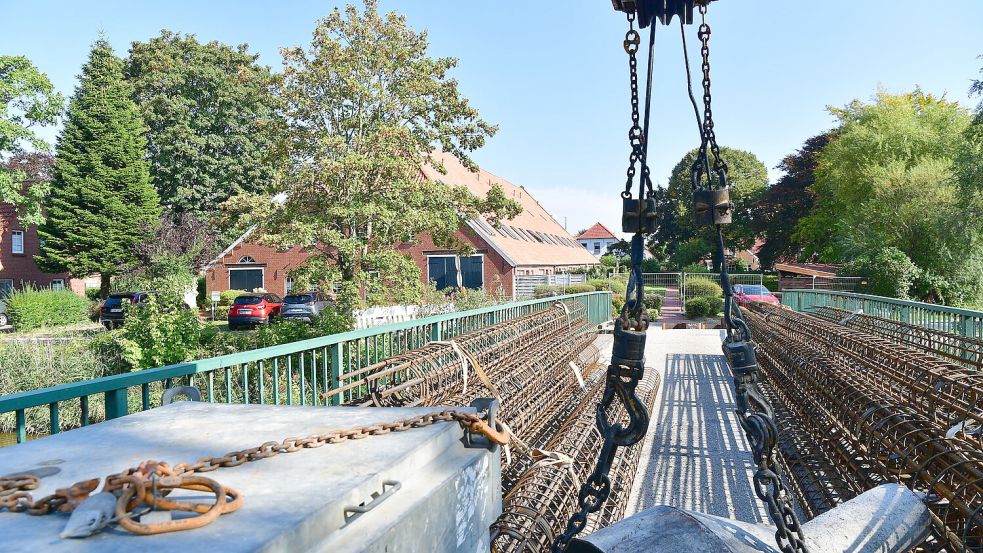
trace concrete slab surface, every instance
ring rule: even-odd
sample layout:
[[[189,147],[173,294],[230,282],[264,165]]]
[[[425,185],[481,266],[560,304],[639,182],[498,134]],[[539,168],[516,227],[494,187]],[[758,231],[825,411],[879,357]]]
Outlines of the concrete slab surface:
[[[667,505],[752,523],[767,523],[767,514],[754,493],[751,480],[754,468],[749,446],[736,418],[731,376],[721,352],[722,330],[668,330],[654,329],[649,331],[646,344],[646,365],[659,371],[664,378],[654,407],[649,431],[644,443],[639,466],[626,516],[659,505]]]
[[[152,536],[136,536],[116,528],[82,540],[66,540],[58,537],[68,515],[31,516],[20,513],[0,512],[0,533],[8,550],[88,551],[312,551],[330,543],[332,552],[361,550],[377,536],[400,529],[393,526],[409,513],[422,519],[407,527],[416,534],[404,540],[420,539],[429,544],[450,543],[449,547],[433,547],[431,551],[473,551],[487,543],[487,527],[500,513],[499,456],[484,450],[463,448],[461,427],[455,423],[440,423],[432,426],[309,449],[207,473],[208,477],[237,490],[245,496],[242,508],[200,529]],[[440,410],[436,408],[371,408],[238,405],[181,402],[0,450],[0,475],[27,472],[42,476],[37,498],[81,480],[109,475],[151,459],[175,464],[255,446],[270,441],[396,420]],[[397,480],[403,485],[380,508],[349,522],[344,518],[345,507],[365,502],[381,491],[383,480]],[[435,489],[444,490],[439,507],[423,503]],[[177,491],[170,497],[180,497],[198,492]]]

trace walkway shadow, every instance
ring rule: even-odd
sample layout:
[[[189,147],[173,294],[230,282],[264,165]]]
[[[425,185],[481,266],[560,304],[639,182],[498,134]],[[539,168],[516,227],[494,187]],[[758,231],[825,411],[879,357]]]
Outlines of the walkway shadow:
[[[651,435],[651,456],[647,463],[647,474],[637,476],[643,480],[637,502],[637,511],[660,505],[668,505],[752,523],[767,521],[767,516],[754,493],[751,482],[754,466],[746,439],[736,417],[731,376],[722,356],[691,354],[668,354],[660,402],[653,415],[654,430]]]

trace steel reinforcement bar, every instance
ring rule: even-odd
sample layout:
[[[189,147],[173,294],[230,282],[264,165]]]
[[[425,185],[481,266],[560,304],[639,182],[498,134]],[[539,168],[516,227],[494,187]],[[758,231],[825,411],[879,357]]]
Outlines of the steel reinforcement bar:
[[[868,362],[825,344],[826,338],[811,321],[802,321],[798,333],[788,334],[789,318],[774,315],[768,308],[745,313],[757,340],[764,387],[799,428],[797,437],[783,436],[783,455],[797,484],[792,489],[817,512],[886,481],[898,481],[925,495],[934,520],[933,542],[922,547],[927,551],[983,553],[983,456],[970,430],[948,431],[939,418],[923,412],[925,401],[899,402],[890,376],[878,362]],[[852,340],[861,340],[863,336],[853,335]]]
[[[983,372],[950,362],[924,351],[907,346],[885,337],[869,334],[809,315],[761,304],[753,307],[785,341],[806,334],[812,345],[820,351],[850,366],[866,368],[858,376],[880,391],[894,403],[908,405],[914,412],[934,421],[948,432],[959,432],[979,450],[983,450]]]
[[[889,338],[906,345],[966,366],[978,370],[983,369],[983,340],[924,326],[846,310],[833,307],[815,307],[810,312],[818,317],[863,332]]]
[[[555,535],[563,530],[569,517],[576,509],[580,485],[590,474],[594,457],[604,441],[596,426],[596,408],[604,389],[603,373],[599,371],[589,380],[588,393],[576,405],[554,437],[545,446],[544,451],[552,453],[543,456],[523,473],[513,488],[506,494],[503,504],[503,513],[491,528],[493,553],[536,553],[548,551]],[[606,526],[621,519],[626,509],[641,449],[641,443],[620,452],[612,466],[611,477],[613,486],[610,497],[601,510],[589,517],[588,527],[592,530]],[[650,369],[638,387],[638,393],[648,409],[652,408],[660,383],[660,374]],[[620,406],[608,413],[613,421],[627,419],[624,410]]]

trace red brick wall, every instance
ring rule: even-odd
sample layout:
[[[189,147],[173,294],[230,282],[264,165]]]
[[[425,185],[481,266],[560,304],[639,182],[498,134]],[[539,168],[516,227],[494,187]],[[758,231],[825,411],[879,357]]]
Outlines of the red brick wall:
[[[206,293],[209,294],[213,291],[224,291],[229,289],[230,279],[229,267],[264,268],[264,289],[268,291],[282,296],[286,294],[286,278],[290,270],[303,264],[309,256],[301,248],[295,247],[285,251],[251,242],[243,242],[215,263],[205,274]],[[257,264],[237,264],[244,255],[253,258]]]
[[[299,248],[284,251],[254,243],[244,242],[220,259],[205,273],[206,293],[214,291],[223,291],[229,288],[229,263],[234,267],[264,267],[264,287],[267,291],[281,295],[285,294],[285,279],[290,270],[303,264],[309,256]],[[484,255],[484,279],[485,291],[496,292],[500,282],[505,294],[510,298],[513,293],[513,268],[483,240],[468,228],[463,231],[458,231],[457,238],[470,244],[480,253]],[[425,282],[427,277],[427,255],[449,254],[448,251],[437,247],[429,235],[421,234],[414,243],[399,245],[398,250],[412,257],[421,270],[421,281]],[[252,257],[257,263],[256,265],[235,265],[244,256]]]
[[[63,279],[66,289],[71,289],[77,293],[84,294],[84,284],[81,280],[70,279],[68,274],[43,273],[34,262],[33,256],[38,254],[40,245],[36,227],[24,227],[17,219],[9,205],[0,204],[0,280],[12,280],[16,289],[24,286],[49,287],[54,279]],[[24,231],[24,254],[14,254],[12,247],[12,231]]]
[[[484,287],[487,292],[492,293],[497,291],[500,283],[506,297],[513,297],[513,281],[514,269],[484,240],[468,226],[454,234],[457,239],[469,244],[484,256]],[[427,276],[427,256],[451,254],[448,250],[437,247],[429,234],[420,234],[412,244],[401,244],[398,249],[402,252],[409,254],[420,268],[421,272],[421,281],[426,282]]]

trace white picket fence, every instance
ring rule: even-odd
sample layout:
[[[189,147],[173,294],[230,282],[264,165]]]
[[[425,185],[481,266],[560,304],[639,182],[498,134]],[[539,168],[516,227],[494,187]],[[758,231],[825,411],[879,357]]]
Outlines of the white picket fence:
[[[420,307],[416,305],[398,305],[396,306],[377,307],[358,310],[352,312],[356,322],[356,329],[362,329],[413,320],[420,318]]]

